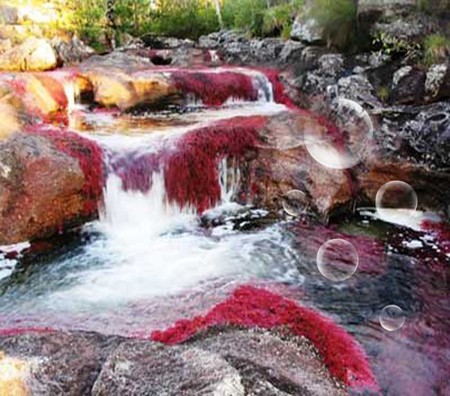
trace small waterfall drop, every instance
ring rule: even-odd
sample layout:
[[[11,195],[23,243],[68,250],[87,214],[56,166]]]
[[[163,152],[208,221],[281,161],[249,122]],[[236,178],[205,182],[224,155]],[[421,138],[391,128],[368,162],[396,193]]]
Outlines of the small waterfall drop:
[[[74,128],[76,126],[76,122],[74,114],[79,107],[80,97],[80,90],[75,78],[71,77],[64,79],[63,86],[65,95],[67,99],[67,114],[70,128]]]

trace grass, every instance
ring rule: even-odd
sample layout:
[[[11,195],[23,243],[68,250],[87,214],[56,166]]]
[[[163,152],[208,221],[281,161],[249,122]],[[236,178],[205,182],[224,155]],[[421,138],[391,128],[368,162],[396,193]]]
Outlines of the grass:
[[[450,40],[446,37],[442,35],[438,34],[434,34],[426,37],[423,44],[424,58],[424,63],[429,66],[433,64],[444,62],[449,58],[450,54]]]

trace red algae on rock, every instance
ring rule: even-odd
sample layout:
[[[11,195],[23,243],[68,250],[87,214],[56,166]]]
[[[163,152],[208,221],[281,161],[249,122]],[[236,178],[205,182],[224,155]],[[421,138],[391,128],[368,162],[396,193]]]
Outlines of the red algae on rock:
[[[53,329],[48,327],[16,327],[18,328],[14,328],[0,329],[0,337],[8,337],[32,333],[41,334],[52,333],[57,331]]]
[[[163,331],[154,331],[151,335],[151,339],[155,341],[173,345],[187,341],[199,332],[214,326],[229,325],[248,327],[259,327],[268,329],[280,327],[285,327],[298,336],[304,336],[312,342],[322,357],[331,374],[353,389],[367,389],[378,392],[378,386],[364,351],[348,333],[329,319],[310,309],[300,306],[295,302],[284,298],[263,289],[250,286],[242,286],[235,290],[232,296],[216,306],[204,316],[197,316],[192,319],[179,321],[172,327]]]
[[[258,131],[266,124],[266,118],[261,116],[245,117],[239,117],[218,122],[190,132],[182,136],[177,143],[174,151],[169,154],[165,166],[165,184],[169,201],[175,202],[182,206],[194,206],[200,213],[216,204],[220,198],[220,190],[217,165],[219,160],[224,157],[238,159],[242,159],[250,151],[255,149],[258,138]]]
[[[174,83],[175,87],[185,95],[190,94],[199,99],[206,105],[211,106],[221,106],[229,99],[238,99],[250,101],[256,101],[258,98],[258,91],[254,84],[252,77],[249,75],[235,71],[226,71],[216,72],[208,70],[192,72],[188,70],[176,69],[171,72],[171,78]]]

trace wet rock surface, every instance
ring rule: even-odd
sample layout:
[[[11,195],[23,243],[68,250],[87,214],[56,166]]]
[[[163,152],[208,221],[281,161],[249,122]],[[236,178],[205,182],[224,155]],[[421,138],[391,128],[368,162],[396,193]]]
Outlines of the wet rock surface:
[[[279,330],[242,329],[231,327],[219,327],[200,333],[192,340],[178,346],[167,346],[146,340],[134,340],[83,332],[69,332],[32,333],[0,337],[0,349],[6,358],[22,362],[26,368],[19,379],[26,394],[83,395],[163,395],[248,395],[345,395],[345,387],[331,376],[315,349],[307,339],[291,335],[288,331]]]
[[[0,244],[11,244],[34,238],[40,238],[56,233],[65,226],[79,224],[95,213],[100,190],[100,185],[95,186],[101,177],[101,171],[97,165],[102,160],[91,144],[79,138],[75,140],[75,134],[53,138],[44,132],[43,135],[26,133],[18,133],[1,142],[0,159]],[[88,163],[82,161],[88,158],[94,166],[91,172],[86,171]],[[76,156],[77,149],[81,151],[80,158]],[[92,174],[100,171],[98,175]],[[92,199],[95,203],[92,207]]]
[[[7,357],[17,359],[28,367],[20,379],[26,392],[22,394],[41,395],[71,395],[75,396],[91,394],[92,387],[106,359],[118,346],[120,340],[113,337],[107,337],[92,333],[45,333],[41,334],[30,332],[32,333],[8,337],[0,337],[0,349]]]

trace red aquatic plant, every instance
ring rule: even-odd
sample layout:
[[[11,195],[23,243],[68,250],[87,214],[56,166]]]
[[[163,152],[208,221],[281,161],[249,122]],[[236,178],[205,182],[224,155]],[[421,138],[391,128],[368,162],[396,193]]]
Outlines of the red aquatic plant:
[[[190,94],[201,100],[205,105],[212,106],[221,106],[229,99],[238,99],[252,101],[258,100],[258,90],[254,85],[252,77],[249,75],[235,71],[223,71],[217,72],[205,70],[192,72],[188,70],[178,69],[174,69],[171,73],[171,78],[176,88],[185,95]]]
[[[365,353],[356,341],[342,328],[329,319],[311,309],[303,307],[293,301],[263,289],[250,286],[242,286],[235,290],[232,296],[217,305],[204,316],[198,316],[188,320],[181,320],[175,323],[173,327],[163,331],[154,331],[151,335],[152,340],[172,345],[185,342],[201,331],[214,326],[231,325],[247,327],[276,328],[282,326],[288,328],[293,334],[306,337],[313,343],[322,357],[331,374],[342,381],[351,388],[368,388],[377,391],[378,386]]]
[[[220,200],[220,187],[218,181],[218,161],[225,157],[239,159],[243,159],[246,153],[255,149],[259,131],[266,124],[266,118],[261,116],[238,117],[218,122],[187,133],[179,139],[174,150],[169,153],[165,162],[165,181],[166,189],[169,200],[183,206],[189,205],[194,207],[201,212],[215,205]]]

